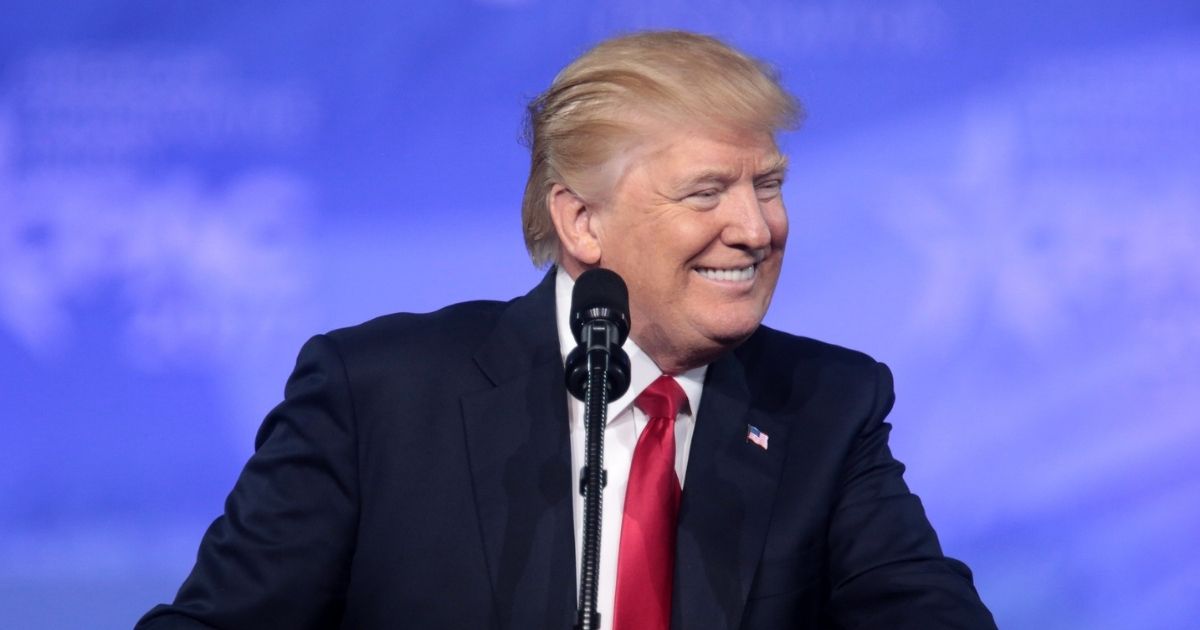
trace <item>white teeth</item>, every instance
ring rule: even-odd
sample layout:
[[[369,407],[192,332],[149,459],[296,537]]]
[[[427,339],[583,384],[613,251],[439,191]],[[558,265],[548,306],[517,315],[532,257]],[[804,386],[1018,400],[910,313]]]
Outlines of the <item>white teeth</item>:
[[[697,268],[696,271],[702,276],[710,280],[730,282],[745,281],[753,279],[755,272],[755,265],[751,265],[740,269],[721,269]]]

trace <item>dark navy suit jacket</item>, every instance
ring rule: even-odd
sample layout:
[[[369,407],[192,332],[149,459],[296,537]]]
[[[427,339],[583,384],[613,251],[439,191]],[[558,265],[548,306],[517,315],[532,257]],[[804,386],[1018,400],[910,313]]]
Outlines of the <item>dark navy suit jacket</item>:
[[[555,320],[553,272],[530,293],[509,303],[472,301],[425,315],[397,314],[314,338],[303,347],[281,404],[265,418],[252,455],[219,517],[203,537],[195,567],[172,604],[155,607],[138,624],[146,628],[265,628],[564,629],[574,624],[577,597],[567,405]],[[994,628],[964,565],[943,555],[918,498],[910,493],[887,446],[889,425],[883,421],[894,400],[890,371],[863,354],[761,327],[745,344],[710,366],[697,418],[679,516],[672,626],[676,630],[822,628]],[[769,434],[768,450],[746,441],[747,424]]]

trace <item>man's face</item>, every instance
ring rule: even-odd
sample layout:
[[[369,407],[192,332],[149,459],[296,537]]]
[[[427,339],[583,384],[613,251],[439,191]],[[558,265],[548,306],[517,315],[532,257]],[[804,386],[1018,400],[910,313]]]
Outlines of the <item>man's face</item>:
[[[629,285],[632,337],[665,371],[678,372],[706,363],[745,340],[759,325],[766,312],[780,272],[789,224],[780,191],[786,165],[769,133],[717,133],[692,129],[660,130],[630,155],[629,165],[592,221],[600,246],[599,266],[618,272]]]

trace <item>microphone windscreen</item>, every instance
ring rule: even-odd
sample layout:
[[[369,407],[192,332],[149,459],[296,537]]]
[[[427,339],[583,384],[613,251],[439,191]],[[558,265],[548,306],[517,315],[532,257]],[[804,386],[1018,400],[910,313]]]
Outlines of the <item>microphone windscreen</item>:
[[[596,268],[583,272],[576,280],[572,294],[570,323],[573,335],[578,342],[584,321],[598,318],[607,319],[616,324],[621,332],[619,343],[623,343],[628,333],[628,292],[625,282],[618,274],[608,269]]]

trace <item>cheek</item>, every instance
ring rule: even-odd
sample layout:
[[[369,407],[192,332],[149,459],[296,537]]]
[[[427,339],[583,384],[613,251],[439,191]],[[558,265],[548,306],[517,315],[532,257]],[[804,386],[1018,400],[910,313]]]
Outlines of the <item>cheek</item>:
[[[780,203],[766,212],[766,221],[771,234],[771,243],[774,248],[782,250],[786,244],[789,228],[789,223],[786,208]]]

